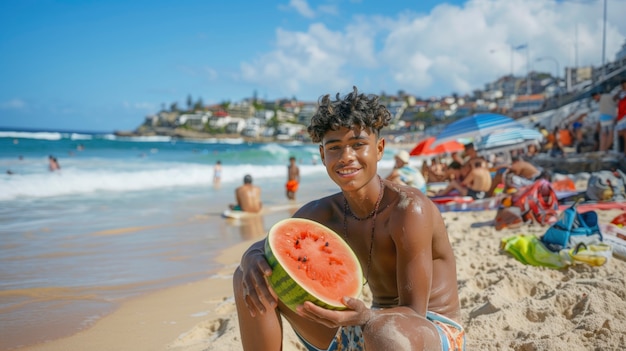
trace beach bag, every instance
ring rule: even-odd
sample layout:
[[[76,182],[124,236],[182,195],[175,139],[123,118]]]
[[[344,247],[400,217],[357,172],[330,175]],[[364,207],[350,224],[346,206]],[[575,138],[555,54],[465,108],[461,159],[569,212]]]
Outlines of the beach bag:
[[[589,245],[601,243],[603,239],[598,222],[598,216],[595,211],[591,211],[580,213],[577,210],[577,201],[573,205],[563,211],[556,222],[550,226],[546,232],[540,239],[551,251],[557,252],[564,249],[570,249],[575,248],[581,243],[589,246]]]
[[[536,222],[542,225],[553,224],[557,219],[557,212],[559,204],[557,196],[549,181],[544,179],[538,179],[531,185],[521,189],[513,195],[512,202],[512,206],[520,208],[522,217],[525,222]]]
[[[620,170],[612,171],[605,170],[592,173],[587,185],[586,196],[589,200],[598,201],[622,201],[626,200],[626,175]]]

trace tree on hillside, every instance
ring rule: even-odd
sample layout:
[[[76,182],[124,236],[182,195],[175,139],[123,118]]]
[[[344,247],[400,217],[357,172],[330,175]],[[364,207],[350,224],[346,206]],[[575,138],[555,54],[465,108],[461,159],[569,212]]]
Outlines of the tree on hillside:
[[[187,110],[191,110],[193,103],[192,97],[190,93],[187,98]]]
[[[173,112],[178,112],[178,109],[177,102],[173,102],[170,106],[170,111]]]
[[[195,103],[193,107],[194,112],[200,111],[204,110],[204,106],[202,98],[198,98],[198,99]]]

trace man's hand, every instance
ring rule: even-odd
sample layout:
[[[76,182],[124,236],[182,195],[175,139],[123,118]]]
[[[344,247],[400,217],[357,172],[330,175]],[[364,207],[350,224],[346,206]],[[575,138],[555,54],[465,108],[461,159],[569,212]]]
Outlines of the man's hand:
[[[264,314],[268,309],[273,311],[277,306],[277,297],[275,293],[268,284],[266,278],[272,274],[271,268],[267,262],[263,253],[260,249],[254,249],[247,252],[242,262],[241,268],[243,273],[243,280],[242,285],[244,301],[252,317],[258,314]]]
[[[341,326],[364,325],[371,319],[373,312],[366,306],[364,302],[358,299],[348,297],[344,297],[343,302],[348,309],[340,311],[327,309],[318,306],[308,301],[297,307],[297,313],[302,316],[316,322],[331,328],[335,328]]]

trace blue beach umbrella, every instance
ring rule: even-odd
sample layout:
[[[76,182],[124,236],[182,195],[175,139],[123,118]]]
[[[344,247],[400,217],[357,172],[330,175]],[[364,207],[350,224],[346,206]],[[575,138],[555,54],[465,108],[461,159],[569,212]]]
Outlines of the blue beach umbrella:
[[[456,140],[464,138],[471,138],[475,140],[479,140],[483,137],[497,130],[510,129],[525,128],[524,125],[507,116],[493,113],[481,113],[462,118],[448,125],[436,136],[436,140],[433,146],[452,140]]]
[[[518,147],[523,146],[529,143],[538,142],[543,139],[543,135],[538,130],[527,128],[518,128],[514,129],[505,129],[492,132],[481,138],[480,142],[476,144],[477,149],[481,150],[501,148],[512,146]]]

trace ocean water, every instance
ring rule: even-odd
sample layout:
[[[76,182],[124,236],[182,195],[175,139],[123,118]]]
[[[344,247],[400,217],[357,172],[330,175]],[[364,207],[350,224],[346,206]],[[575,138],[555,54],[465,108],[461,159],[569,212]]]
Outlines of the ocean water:
[[[0,130],[0,326],[0,350],[8,349],[69,334],[88,326],[115,307],[119,301],[156,289],[206,277],[217,267],[213,259],[220,250],[250,238],[252,229],[223,220],[219,214],[234,200],[234,189],[241,184],[245,174],[252,174],[255,184],[262,187],[264,205],[275,210],[278,219],[290,205],[284,192],[289,155],[297,157],[303,181],[297,195],[301,201],[337,191],[319,161],[317,145],[296,143],[247,143],[239,139],[185,141],[162,137],[122,138],[103,133]],[[218,159],[223,163],[221,186],[213,185],[213,168]],[[394,150],[388,149],[378,168],[391,169]],[[47,167],[50,154],[58,159],[61,169],[52,173]],[[271,226],[273,219],[271,215],[255,231],[261,236]]]

